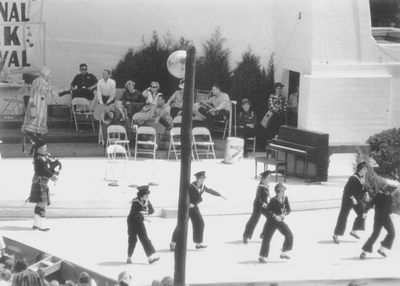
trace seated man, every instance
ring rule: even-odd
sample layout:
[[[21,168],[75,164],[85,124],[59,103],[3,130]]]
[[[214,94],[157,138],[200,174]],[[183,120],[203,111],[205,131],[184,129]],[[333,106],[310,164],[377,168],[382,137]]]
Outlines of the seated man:
[[[256,135],[256,129],[257,119],[256,115],[254,111],[250,111],[250,103],[248,99],[244,98],[241,105],[243,109],[244,110],[239,113],[238,122],[238,128],[237,133],[238,131],[238,137],[242,138],[245,140],[244,145],[244,157],[248,157],[248,151],[246,147],[248,143],[246,138],[253,137]]]
[[[157,105],[153,106],[150,113],[150,118],[146,121],[150,121],[150,122],[145,122],[145,125],[149,125],[149,123],[150,123],[151,125],[153,120],[155,124],[159,123],[167,129],[170,129],[172,125],[172,118],[170,115],[170,106],[165,102],[165,98],[164,95],[159,95],[157,99]]]
[[[179,86],[180,90],[177,90],[170,98],[167,103],[167,104],[171,106],[171,117],[174,118],[182,111],[183,103],[183,99],[184,83],[181,83]]]
[[[112,79],[110,78],[111,74],[110,70],[105,69],[102,74],[102,79],[99,80],[97,84],[97,99],[99,104],[104,104],[109,105],[115,103],[116,87],[116,82]]]
[[[212,88],[212,92],[213,96],[210,99],[200,102],[200,107],[198,110],[199,113],[206,117],[207,127],[212,134],[214,129],[214,125],[215,121],[226,120],[229,118],[229,113],[231,109],[231,104],[229,96],[225,93],[222,92],[220,87],[218,84],[214,84]]]
[[[98,79],[92,74],[87,72],[88,69],[86,64],[82,63],[79,67],[81,73],[76,75],[71,83],[71,86],[69,91],[62,92],[58,95],[60,96],[64,96],[63,95],[72,93],[72,99],[78,97],[80,97],[88,99],[89,101],[93,100],[94,96],[94,91],[96,88]]]

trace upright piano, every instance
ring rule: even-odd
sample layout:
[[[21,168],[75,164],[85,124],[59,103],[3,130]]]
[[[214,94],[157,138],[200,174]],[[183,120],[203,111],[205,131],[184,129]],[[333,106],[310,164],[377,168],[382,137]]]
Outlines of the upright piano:
[[[284,125],[279,128],[277,138],[271,140],[267,142],[267,156],[273,151],[277,151],[277,159],[283,160],[283,159],[287,161],[287,172],[288,176],[303,178],[308,182],[326,182],[328,178],[329,152],[329,134]]]

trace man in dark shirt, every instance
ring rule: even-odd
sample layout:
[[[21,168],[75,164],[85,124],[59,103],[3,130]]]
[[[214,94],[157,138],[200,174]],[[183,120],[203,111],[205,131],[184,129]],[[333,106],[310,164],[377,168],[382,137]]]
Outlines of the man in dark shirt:
[[[77,74],[74,78],[72,82],[71,81],[70,93],[72,93],[72,99],[77,97],[81,97],[85,98],[89,100],[93,100],[94,96],[93,92],[96,88],[98,80],[97,79],[93,74],[87,72],[87,65],[83,63],[81,64],[80,65],[80,74]]]
[[[242,138],[245,140],[244,145],[244,157],[248,157],[248,152],[247,148],[248,144],[248,138],[254,137],[256,135],[256,131],[255,126],[256,128],[257,119],[256,115],[254,111],[250,111],[250,101],[246,98],[245,97],[242,101],[242,105],[243,111],[239,112],[238,125],[238,137]]]

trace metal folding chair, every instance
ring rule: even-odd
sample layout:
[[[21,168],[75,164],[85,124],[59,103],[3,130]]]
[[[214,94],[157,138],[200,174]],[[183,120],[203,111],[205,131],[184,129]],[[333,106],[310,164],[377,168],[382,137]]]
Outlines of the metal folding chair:
[[[117,163],[118,154],[122,154],[121,158],[123,163],[123,167],[122,178],[123,178],[125,171],[125,167],[126,163],[129,159],[129,156],[127,151],[124,146],[123,146],[117,141],[116,140],[115,144],[111,145],[106,148],[106,153],[108,158],[107,163],[105,176],[105,180],[107,179],[108,167],[110,165],[113,174],[113,178],[114,182],[117,182],[115,172],[113,165]]]
[[[207,160],[209,155],[213,155],[214,159],[216,159],[214,147],[214,143],[211,136],[210,132],[207,128],[203,127],[194,127],[192,131],[192,138],[195,152],[198,160],[200,160],[198,155],[206,155]]]
[[[135,161],[137,157],[137,154],[143,154],[152,155],[154,161],[156,158],[156,151],[158,146],[156,142],[157,138],[157,136],[155,128],[150,126],[139,126],[136,132],[135,151]]]
[[[70,127],[71,129],[72,119],[74,122],[76,127],[76,131],[79,131],[78,125],[92,125],[93,131],[95,131],[94,120],[94,113],[92,109],[91,108],[91,104],[88,99],[84,98],[75,98],[72,100],[71,109]]]
[[[119,125],[109,125],[107,128],[107,146],[113,145],[117,144],[123,146],[126,150],[130,157],[131,156],[130,151],[129,141],[126,130],[123,126]]]

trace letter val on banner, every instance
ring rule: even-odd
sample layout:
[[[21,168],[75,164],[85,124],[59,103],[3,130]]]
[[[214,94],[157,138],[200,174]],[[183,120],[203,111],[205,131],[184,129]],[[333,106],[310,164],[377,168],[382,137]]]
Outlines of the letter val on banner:
[[[5,60],[5,66],[13,73],[27,73],[38,72],[45,63],[45,23],[41,22],[42,18],[43,0],[2,0],[0,3],[0,57]]]

